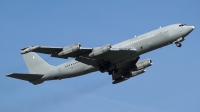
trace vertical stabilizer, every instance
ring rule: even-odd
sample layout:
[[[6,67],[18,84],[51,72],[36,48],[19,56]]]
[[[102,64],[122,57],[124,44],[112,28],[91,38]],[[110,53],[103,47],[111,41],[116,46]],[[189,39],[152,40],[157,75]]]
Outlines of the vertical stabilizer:
[[[39,56],[35,53],[33,52],[23,52],[27,49],[29,48],[23,48],[25,49],[21,49],[21,53],[23,57],[28,69],[31,74],[42,74],[53,68],[55,66],[50,65],[46,62]]]

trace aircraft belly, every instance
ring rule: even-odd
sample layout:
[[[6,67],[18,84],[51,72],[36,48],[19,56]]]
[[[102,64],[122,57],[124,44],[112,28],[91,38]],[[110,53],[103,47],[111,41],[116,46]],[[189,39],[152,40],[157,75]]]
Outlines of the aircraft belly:
[[[78,76],[86,74],[92,72],[96,71],[96,69],[92,66],[81,63],[79,63],[79,64],[75,66],[69,67],[62,71],[62,74],[64,74],[60,77],[65,78],[69,78]]]
[[[136,56],[130,56],[125,58],[119,62],[116,63],[116,67],[117,69],[124,68],[126,65],[126,68],[128,64],[129,65],[133,66],[131,65],[135,63],[131,63],[138,57]]]

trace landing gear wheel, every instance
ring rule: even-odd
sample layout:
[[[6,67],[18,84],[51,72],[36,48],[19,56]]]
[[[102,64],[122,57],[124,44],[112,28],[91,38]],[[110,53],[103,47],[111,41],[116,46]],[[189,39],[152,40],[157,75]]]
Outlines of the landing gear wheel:
[[[110,68],[111,64],[108,62],[103,65],[105,65],[105,69],[108,70]]]
[[[176,45],[177,47],[181,47],[183,45],[181,43],[177,42]]]
[[[113,73],[117,73],[118,71],[118,69],[114,69],[113,72]]]
[[[104,69],[102,65],[99,69],[99,70],[102,74],[104,71]]]
[[[115,69],[108,71],[109,76],[110,75],[114,73],[117,73],[118,71],[118,69]]]
[[[110,76],[113,72],[112,71],[108,71],[108,73]]]

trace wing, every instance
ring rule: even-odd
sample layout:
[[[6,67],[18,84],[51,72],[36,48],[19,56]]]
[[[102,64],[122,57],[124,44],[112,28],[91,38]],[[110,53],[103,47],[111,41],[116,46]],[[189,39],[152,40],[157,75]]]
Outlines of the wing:
[[[61,52],[62,51],[62,47],[55,47],[45,46],[41,46],[37,45],[39,46],[29,46],[25,48],[21,49],[21,53],[24,54],[30,52],[35,52],[47,54],[53,54],[51,53]]]
[[[133,61],[128,61],[123,63],[117,64],[118,72],[113,74],[112,75],[112,79],[115,80],[119,79],[125,74],[129,73],[131,67],[132,68],[136,67],[136,64],[140,58],[141,57],[135,57],[131,60]]]
[[[137,52],[138,51],[134,48],[112,48],[111,45],[106,45],[102,47],[90,48],[83,48],[79,43],[69,46],[61,47],[43,46],[31,46],[21,49],[21,53],[34,52],[47,54],[51,55],[51,57],[63,58],[66,59],[69,57],[76,58],[76,60],[82,62],[86,64],[91,65],[91,63],[95,64],[94,63],[100,60],[108,61],[112,63],[118,63],[120,60],[121,62],[120,57],[131,55]]]
[[[51,57],[63,58],[67,59],[68,57],[72,57],[83,56],[91,52],[92,50],[92,48],[85,48],[79,47],[81,48],[76,51],[78,52],[73,52],[73,51],[69,53],[66,55],[64,54],[62,55],[63,52],[61,51],[65,51],[69,46],[63,47],[59,47],[45,46],[41,46],[37,45],[39,46],[29,46],[25,48],[21,49],[21,52],[22,54],[30,52],[35,52],[40,53],[47,54],[51,55]]]
[[[131,61],[130,61],[126,63],[120,68],[119,67],[118,72],[113,72],[112,74],[113,84],[116,84],[129,79],[130,78],[141,74],[145,72],[146,72],[146,68],[152,65],[153,64],[151,60],[149,59],[143,60],[139,62],[138,63],[139,57],[135,58],[135,60]]]

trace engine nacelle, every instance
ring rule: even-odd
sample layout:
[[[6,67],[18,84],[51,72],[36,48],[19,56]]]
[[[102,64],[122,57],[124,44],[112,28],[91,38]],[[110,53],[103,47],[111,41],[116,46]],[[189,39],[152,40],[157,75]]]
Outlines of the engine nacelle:
[[[147,71],[145,69],[141,69],[141,70],[134,71],[130,71],[130,73],[122,75],[124,76],[118,79],[113,81],[112,83],[115,84],[125,81],[132,77],[136,76],[145,72]]]
[[[111,45],[108,44],[104,46],[99,48],[94,48],[93,50],[89,55],[89,57],[93,57],[101,55],[107,52],[111,49]]]
[[[136,63],[137,70],[145,69],[146,68],[152,65],[153,64],[151,60],[149,59],[145,59],[147,60],[144,60],[140,62]]]
[[[130,73],[130,77],[133,77],[143,73],[147,71],[144,69],[140,69],[142,70],[132,71]]]
[[[151,60],[149,59],[145,59],[147,60],[144,60],[140,62],[136,63],[136,67],[135,67],[131,69],[130,69],[129,73],[125,74],[122,75],[124,76],[120,78],[113,81],[113,84],[116,84],[124,81],[129,79],[130,78],[141,74],[147,71],[146,70],[145,68],[146,68],[152,65],[153,64]]]
[[[57,54],[60,56],[68,55],[69,54],[73,52],[75,52],[79,50],[80,50],[81,46],[78,42],[77,44],[76,44],[69,46],[64,47],[62,51],[59,53]]]

